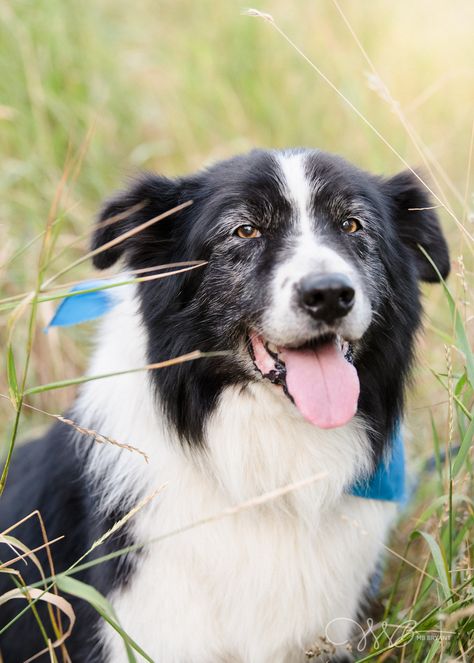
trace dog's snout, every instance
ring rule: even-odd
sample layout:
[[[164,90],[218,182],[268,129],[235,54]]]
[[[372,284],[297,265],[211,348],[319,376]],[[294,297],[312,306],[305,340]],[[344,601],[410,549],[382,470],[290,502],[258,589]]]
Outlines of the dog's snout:
[[[300,305],[315,319],[330,323],[336,319],[344,316],[349,313],[354,304],[355,296],[355,291],[348,277],[343,274],[337,273],[323,275],[319,274],[310,274],[304,277],[300,282],[297,287]]]

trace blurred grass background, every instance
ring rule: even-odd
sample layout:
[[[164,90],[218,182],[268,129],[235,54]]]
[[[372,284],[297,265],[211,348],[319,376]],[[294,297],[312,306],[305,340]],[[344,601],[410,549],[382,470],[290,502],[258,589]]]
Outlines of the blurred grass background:
[[[84,0],[81,4],[59,0],[8,0],[0,5],[0,278],[3,297],[32,289],[40,241],[25,250],[25,245],[43,230],[68,156],[86,152],[75,178],[71,178],[60,204],[59,218],[61,230],[47,277],[85,252],[87,240],[76,241],[88,230],[102,199],[118,187],[126,176],[140,169],[153,169],[169,175],[190,171],[216,159],[258,146],[279,147],[297,145],[313,146],[340,153],[364,168],[387,175],[403,168],[402,164],[268,24],[242,15],[240,1],[141,0],[133,9],[125,0]],[[434,159],[449,175],[443,190],[460,221],[472,215],[472,188],[466,183],[473,116],[473,44],[474,4],[469,0],[416,0],[408,4],[374,0],[369,3],[342,2],[341,6],[392,95]],[[420,156],[377,83],[374,88],[368,76],[369,68],[332,0],[254,2],[257,8],[271,12],[279,24],[412,166],[423,165]],[[83,330],[36,335],[29,383],[43,383],[81,373],[90,328]],[[422,443],[430,409],[439,399],[428,366],[443,367],[443,347],[428,333],[421,343],[416,396],[410,400],[409,417],[417,443]],[[446,313],[440,289],[428,288],[428,317],[440,325]],[[58,412],[72,397],[66,390],[38,398],[39,406]],[[462,238],[452,219],[442,214],[454,259],[462,250]],[[12,413],[8,403],[0,401],[0,430],[4,430]],[[46,423],[27,411],[21,422],[23,435],[34,424]],[[54,309],[51,302],[39,307],[39,323],[46,323]],[[90,274],[90,267],[69,274],[67,280]],[[6,394],[5,379],[0,378],[0,392]]]
[[[101,201],[138,169],[151,169],[170,175],[191,171],[219,158],[255,147],[313,146],[336,152],[369,170],[388,175],[404,168],[397,157],[340,99],[267,22],[241,15],[242,3],[234,0],[141,0],[133,5],[123,0],[84,0],[80,3],[57,0],[4,0],[0,5],[0,299],[34,289],[42,233],[67,162],[81,155],[80,164],[71,172],[54,215],[57,241],[43,277],[51,276],[87,251],[87,235]],[[474,233],[472,173],[470,163],[472,148],[474,84],[473,0],[435,0],[348,2],[339,4],[381,77],[376,80],[333,0],[270,0],[252,5],[272,14],[277,23],[414,168],[424,164],[412,137],[416,135],[434,177],[427,177],[434,190],[470,233]],[[410,432],[409,454],[416,470],[433,454],[432,417],[442,443],[449,437],[450,413],[447,394],[432,373],[446,373],[445,340],[450,338],[451,318],[441,287],[426,287],[426,332],[419,342],[419,360],[406,414]],[[35,333],[27,387],[76,376],[83,371],[94,326],[86,325],[77,329]],[[468,243],[450,215],[439,210],[454,260],[450,283],[468,329],[472,327],[472,243]],[[74,398],[72,388],[36,395],[31,403],[50,412],[62,412]],[[25,409],[20,422],[20,438],[35,434],[51,422],[43,416]],[[14,329],[16,362],[21,368],[27,334],[27,315],[19,310]],[[9,432],[15,412],[8,401],[0,398],[0,433]],[[53,302],[38,305],[38,330],[45,326],[55,308]],[[0,316],[0,341],[5,345],[10,330],[6,313]],[[423,482],[417,508],[430,503],[434,494]],[[93,268],[84,264],[64,279],[90,277]],[[392,547],[402,551],[406,529],[397,534]],[[0,374],[0,394],[8,394],[6,370]],[[451,353],[454,373],[462,358],[454,347]]]

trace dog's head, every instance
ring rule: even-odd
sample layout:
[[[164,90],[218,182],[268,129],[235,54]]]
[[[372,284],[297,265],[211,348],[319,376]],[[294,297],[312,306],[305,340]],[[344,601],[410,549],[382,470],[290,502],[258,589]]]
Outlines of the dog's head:
[[[93,257],[97,268],[107,268],[121,258],[134,270],[194,259],[206,263],[192,272],[140,284],[141,309],[148,335],[149,360],[154,362],[196,350],[229,350],[229,355],[155,372],[154,377],[171,420],[188,439],[200,439],[206,419],[225,385],[265,379],[279,385],[282,399],[289,397],[307,419],[321,428],[342,425],[358,410],[382,436],[391,428],[401,406],[404,380],[411,361],[413,339],[420,317],[418,280],[436,281],[450,272],[447,247],[425,188],[413,173],[405,172],[387,180],[366,173],[335,156],[309,149],[284,152],[256,151],[217,164],[201,173],[174,180],[147,174],[104,207],[93,240],[93,249],[110,246]],[[188,200],[193,204],[114,244],[118,237]]]

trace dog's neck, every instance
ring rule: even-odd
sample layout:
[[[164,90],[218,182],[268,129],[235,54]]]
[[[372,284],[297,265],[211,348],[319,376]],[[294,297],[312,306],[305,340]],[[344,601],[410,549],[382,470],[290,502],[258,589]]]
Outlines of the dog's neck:
[[[369,443],[363,425],[355,419],[343,428],[323,431],[306,422],[278,387],[263,380],[253,382],[244,387],[226,387],[207,424],[203,449],[193,449],[181,441],[162,413],[147,370],[85,383],[74,408],[74,417],[78,424],[92,429],[120,443],[137,447],[149,457],[148,464],[140,454],[109,444],[101,445],[82,439],[79,443],[88,447],[88,471],[106,488],[103,507],[108,508],[133,503],[163,483],[174,484],[168,491],[193,491],[193,500],[203,509],[236,504],[317,474],[322,476],[309,487],[293,492],[277,502],[281,508],[314,521],[315,512],[334,503],[357,476],[370,470],[371,462]],[[146,332],[141,320],[134,288],[123,289],[121,301],[102,321],[89,373],[95,375],[135,369],[146,365]]]

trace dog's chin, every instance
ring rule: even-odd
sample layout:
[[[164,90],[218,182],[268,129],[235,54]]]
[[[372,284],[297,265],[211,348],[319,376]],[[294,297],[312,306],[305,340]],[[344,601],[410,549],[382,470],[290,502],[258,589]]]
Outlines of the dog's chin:
[[[353,364],[353,344],[334,332],[320,334],[298,345],[292,344],[286,345],[274,343],[252,330],[249,334],[248,348],[254,366],[260,378],[280,387],[283,395],[290,399],[303,417],[316,427],[326,429],[339,427],[348,423],[356,414],[360,386],[356,370]]]

